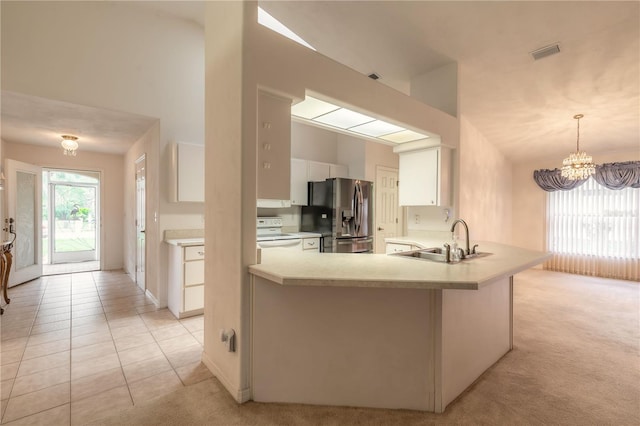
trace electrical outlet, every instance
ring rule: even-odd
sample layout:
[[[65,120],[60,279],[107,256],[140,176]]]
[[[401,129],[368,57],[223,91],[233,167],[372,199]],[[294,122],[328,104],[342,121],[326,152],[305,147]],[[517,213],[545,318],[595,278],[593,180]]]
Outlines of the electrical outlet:
[[[415,214],[415,218],[414,222],[415,224],[419,224],[420,222],[420,216],[419,214]]]

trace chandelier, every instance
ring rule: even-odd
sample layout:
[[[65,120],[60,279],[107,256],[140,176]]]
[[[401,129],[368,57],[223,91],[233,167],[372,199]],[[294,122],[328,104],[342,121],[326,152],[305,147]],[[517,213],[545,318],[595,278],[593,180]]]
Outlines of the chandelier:
[[[64,151],[64,155],[76,156],[76,151],[78,148],[78,142],[77,144],[78,137],[69,135],[62,135],[61,145]]]
[[[577,120],[577,147],[576,152],[570,153],[569,157],[565,158],[563,161],[563,165],[561,169],[561,176],[571,180],[582,180],[587,178],[595,173],[595,166],[592,161],[592,157],[585,152],[581,152],[579,146],[579,120],[583,118],[583,114],[576,114],[573,118]]]

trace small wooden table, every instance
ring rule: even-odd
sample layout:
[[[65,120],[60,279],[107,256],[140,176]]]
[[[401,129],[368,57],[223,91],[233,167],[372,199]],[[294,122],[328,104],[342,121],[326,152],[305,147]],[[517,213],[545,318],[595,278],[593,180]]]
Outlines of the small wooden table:
[[[10,304],[10,300],[7,293],[9,277],[11,269],[13,256],[11,252],[13,245],[13,241],[7,241],[2,243],[0,250],[0,288],[2,291],[2,296],[6,304]],[[4,309],[0,307],[0,315],[4,313]]]

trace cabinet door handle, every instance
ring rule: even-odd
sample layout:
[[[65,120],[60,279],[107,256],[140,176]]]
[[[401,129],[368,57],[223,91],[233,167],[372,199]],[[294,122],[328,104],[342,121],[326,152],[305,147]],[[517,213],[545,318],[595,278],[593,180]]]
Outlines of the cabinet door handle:
[[[200,256],[204,256],[205,254],[205,252],[203,251],[198,251],[198,253]]]
[[[378,231],[382,231],[385,229],[381,227],[378,227],[377,229]]]

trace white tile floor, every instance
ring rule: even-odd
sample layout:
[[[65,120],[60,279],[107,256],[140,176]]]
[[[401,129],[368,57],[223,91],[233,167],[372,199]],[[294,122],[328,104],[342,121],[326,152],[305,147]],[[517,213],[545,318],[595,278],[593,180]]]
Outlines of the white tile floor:
[[[46,277],[9,289],[10,302],[1,318],[0,373],[1,424],[79,425],[110,414],[116,410],[138,404],[208,378],[211,374],[201,362],[204,327],[203,316],[178,320],[166,309],[158,310],[125,273],[97,271]]]
[[[96,271],[100,270],[100,261],[90,261],[86,262],[76,262],[72,263],[52,264],[43,264],[43,275],[47,276],[50,275],[66,274],[82,272],[87,272]]]

